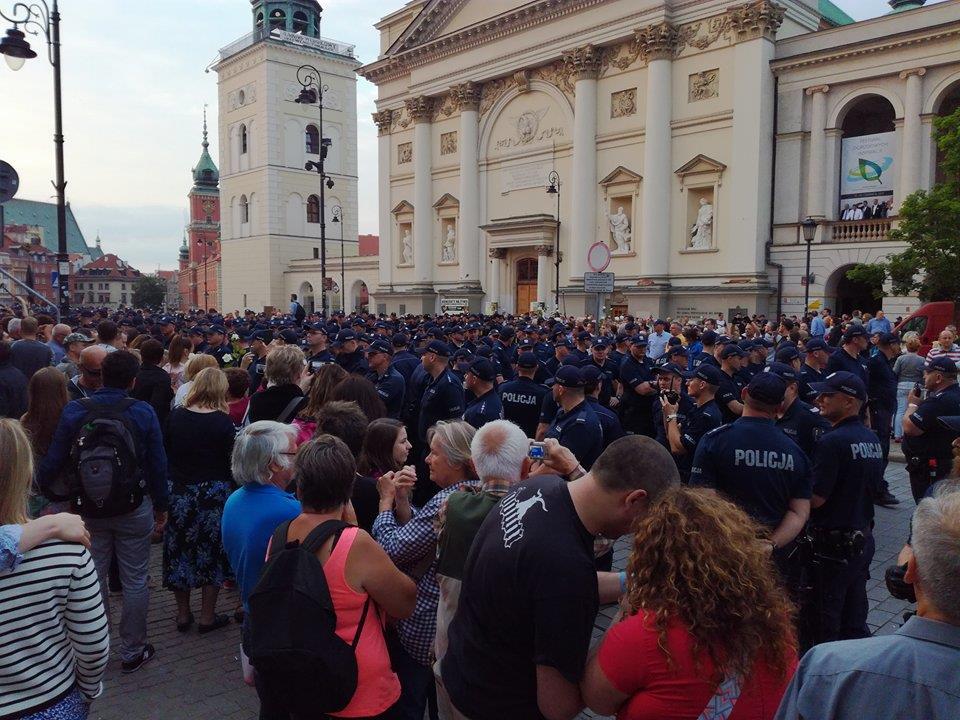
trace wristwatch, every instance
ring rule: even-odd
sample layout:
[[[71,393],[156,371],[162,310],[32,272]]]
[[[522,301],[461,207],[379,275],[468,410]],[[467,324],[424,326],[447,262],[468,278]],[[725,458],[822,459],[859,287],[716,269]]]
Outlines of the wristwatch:
[[[678,417],[678,413],[674,413],[666,416],[666,420],[669,422],[670,421],[676,421]]]

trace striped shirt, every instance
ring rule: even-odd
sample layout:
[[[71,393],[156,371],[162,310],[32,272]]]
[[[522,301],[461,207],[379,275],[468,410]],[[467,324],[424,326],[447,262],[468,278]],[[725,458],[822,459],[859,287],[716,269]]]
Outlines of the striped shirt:
[[[53,540],[25,553],[21,564],[12,572],[0,575],[0,701],[0,718],[19,718],[56,703],[77,687],[87,700],[91,700],[100,694],[109,651],[108,627],[95,566],[89,553],[82,545]]]
[[[960,364],[960,348],[955,343],[949,350],[945,350],[938,344],[934,344],[928,352],[927,357],[927,362],[941,356],[947,357],[955,363]]]

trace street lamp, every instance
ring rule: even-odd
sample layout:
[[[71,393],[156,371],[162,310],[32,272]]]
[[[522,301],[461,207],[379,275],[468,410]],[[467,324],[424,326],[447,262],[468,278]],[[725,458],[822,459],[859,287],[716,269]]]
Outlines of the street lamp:
[[[331,208],[332,222],[338,224],[339,228],[340,238],[341,274],[341,281],[340,285],[341,295],[341,311],[346,314],[345,262],[344,255],[344,237],[343,230],[342,207],[339,205],[335,205]]]
[[[297,69],[297,78],[303,88],[295,102],[300,104],[309,105],[316,103],[319,109],[320,139],[319,162],[308,161],[305,165],[305,169],[309,171],[316,171],[320,177],[320,225],[321,241],[320,245],[321,275],[321,315],[326,321],[327,313],[326,284],[325,207],[325,190],[334,188],[334,180],[326,175],[324,169],[324,164],[329,148],[332,144],[332,140],[323,136],[323,95],[329,89],[327,85],[323,84],[320,71],[311,65],[303,65]]]
[[[548,176],[549,187],[545,190],[547,194],[556,195],[557,205],[557,209],[556,213],[557,221],[556,233],[554,255],[555,253],[555,305],[557,313],[560,307],[559,298],[561,253],[560,252],[560,189],[561,183],[559,174],[555,171],[551,171]]]
[[[62,116],[61,66],[60,41],[60,15],[58,9],[58,0],[52,0],[52,10],[45,0],[36,0],[29,4],[22,2],[15,3],[9,17],[0,10],[0,17],[13,24],[0,43],[0,54],[4,55],[7,65],[16,72],[23,66],[26,60],[36,58],[37,54],[30,46],[19,26],[32,35],[44,34],[48,48],[48,59],[54,71],[54,85],[56,176],[58,239],[57,249],[60,317],[68,315],[70,305],[69,286],[70,267],[67,246],[66,213]]]
[[[800,223],[803,237],[806,244],[806,263],[805,286],[805,292],[804,315],[809,311],[810,278],[811,247],[817,231],[818,223],[814,218],[808,216]]]
[[[209,311],[208,293],[208,287],[207,278],[208,272],[207,268],[208,264],[207,260],[208,258],[207,248],[213,245],[212,241],[202,239],[198,239],[195,244],[203,246],[203,263],[204,269],[203,273],[204,289],[204,305],[203,312],[206,313]]]

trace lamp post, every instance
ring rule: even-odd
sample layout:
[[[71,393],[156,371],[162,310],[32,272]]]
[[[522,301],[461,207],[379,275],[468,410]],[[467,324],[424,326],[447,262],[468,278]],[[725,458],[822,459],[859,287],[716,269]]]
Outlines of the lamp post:
[[[335,205],[331,208],[332,222],[338,224],[340,237],[341,277],[340,290],[341,288],[341,311],[346,315],[346,303],[345,270],[344,247],[342,208],[340,205]]]
[[[555,256],[555,311],[559,312],[560,307],[559,298],[560,274],[561,253],[560,252],[560,189],[561,183],[559,174],[555,171],[551,171],[548,176],[549,187],[546,189],[546,193],[556,195],[557,205],[556,215],[557,219],[556,235],[554,252]]]
[[[54,88],[56,176],[58,239],[57,251],[60,317],[65,317],[69,310],[70,301],[69,290],[69,279],[70,269],[67,245],[65,189],[62,114],[61,62],[60,45],[60,14],[58,8],[58,0],[52,0],[52,7],[44,0],[36,0],[29,4],[22,2],[15,3],[9,16],[0,11],[0,17],[13,24],[0,43],[0,54],[4,55],[7,65],[14,71],[19,70],[27,60],[38,56],[25,38],[24,31],[32,35],[44,34],[48,48],[48,59],[54,71]]]
[[[326,321],[327,315],[326,279],[325,190],[334,188],[334,180],[325,174],[324,165],[328,150],[332,143],[330,139],[323,136],[323,94],[330,88],[322,82],[320,71],[311,65],[303,65],[297,69],[297,78],[303,88],[295,102],[309,106],[316,103],[319,109],[320,139],[319,162],[309,161],[304,165],[307,171],[316,171],[320,177],[320,237],[321,283],[321,315]]]
[[[804,317],[809,309],[811,249],[812,243],[815,237],[818,225],[818,221],[808,215],[801,223],[802,236],[806,244],[806,272],[804,281],[805,287],[805,292]]]
[[[204,303],[203,312],[206,313],[209,311],[207,274],[208,261],[208,255],[207,248],[212,246],[212,242],[204,239],[198,239],[196,243],[203,246],[203,263]]]

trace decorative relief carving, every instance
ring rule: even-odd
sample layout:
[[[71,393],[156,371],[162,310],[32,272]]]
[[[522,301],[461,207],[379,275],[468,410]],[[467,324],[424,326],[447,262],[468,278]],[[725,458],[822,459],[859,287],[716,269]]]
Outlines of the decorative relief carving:
[[[523,69],[514,73],[512,77],[514,86],[522,93],[530,90],[530,69]]]
[[[457,102],[452,93],[447,93],[435,99],[433,106],[432,120],[436,121],[440,119],[450,117],[457,109]]]
[[[392,131],[403,130],[410,126],[412,121],[405,106],[404,108],[395,110],[392,113],[392,122],[391,129]]]
[[[687,46],[703,51],[718,42],[721,37],[730,38],[731,20],[729,14],[710,18],[706,23],[694,23],[685,27],[692,28],[692,32],[682,32],[677,50],[678,54]],[[706,30],[701,35],[701,29]]]
[[[677,43],[677,29],[669,23],[665,22],[646,27],[635,31],[635,40],[646,62],[659,59],[672,59]]]
[[[506,248],[491,248],[488,252],[490,258],[496,260],[500,260],[505,258],[507,253]]]
[[[562,57],[564,62],[569,66],[575,80],[597,78],[602,65],[604,53],[602,49],[589,44],[563,53]]]
[[[428,122],[431,120],[435,103],[434,98],[426,96],[417,96],[419,97],[410,98],[405,101],[405,108],[414,123],[421,122]]]
[[[454,86],[451,90],[451,94],[454,98],[460,111],[467,110],[478,110],[480,106],[483,87],[480,83],[470,81]]]
[[[719,69],[711,69],[689,75],[688,80],[688,102],[695,102],[717,97],[719,94]]]
[[[567,96],[572,99],[574,96],[574,87],[575,77],[571,66],[562,60],[536,68],[531,71],[531,77],[553,85],[559,89]]]
[[[636,88],[631,88],[620,91],[611,94],[611,118],[630,116],[636,114],[637,109],[636,104]]]
[[[549,245],[539,245],[534,247],[538,256],[542,256],[547,257],[551,256],[553,252],[553,247]]]
[[[769,0],[753,0],[751,1],[728,9],[732,29],[736,34],[738,40],[745,40],[763,37],[773,40],[777,30],[782,22],[785,14],[785,8]]]
[[[443,155],[455,154],[457,151],[457,131],[452,131],[450,132],[442,133],[440,137],[440,154]]]
[[[573,67],[563,60],[559,60],[543,66],[518,72],[509,77],[500,78],[483,83],[479,91],[479,111],[481,115],[486,114],[502,96],[513,89],[518,89],[522,92],[530,90],[530,80],[539,80],[555,86],[568,97],[572,99],[574,95]]]
[[[393,118],[393,111],[388,109],[372,113],[372,118],[378,129],[378,135],[384,135],[389,133],[391,129]]]
[[[397,150],[397,160],[398,164],[406,164],[412,162],[413,156],[413,149],[412,142],[398,143]]]
[[[604,49],[603,60],[601,71],[601,75],[606,74],[611,68],[617,70],[622,71],[626,70],[635,63],[639,58],[641,53],[638,44],[634,41],[627,41],[617,45],[611,46]]]
[[[557,137],[563,137],[565,133],[563,127],[553,126],[541,128],[541,121],[548,112],[549,108],[526,111],[511,119],[516,129],[515,136],[501,139],[497,141],[495,146],[497,150],[502,150],[527,145],[531,143],[547,140]]]

